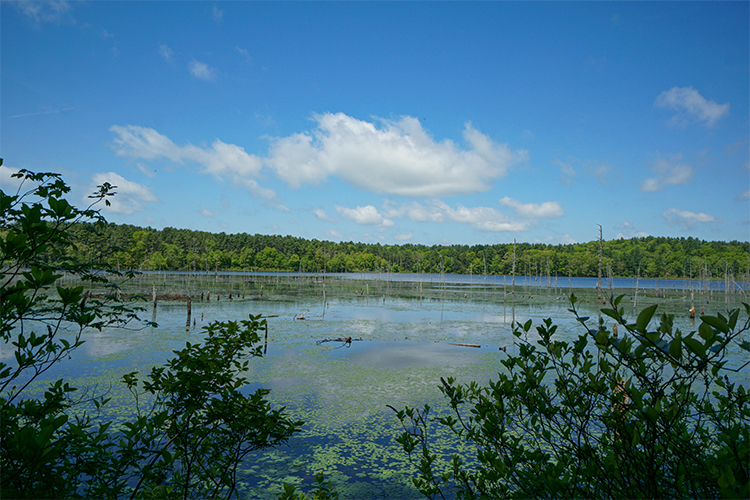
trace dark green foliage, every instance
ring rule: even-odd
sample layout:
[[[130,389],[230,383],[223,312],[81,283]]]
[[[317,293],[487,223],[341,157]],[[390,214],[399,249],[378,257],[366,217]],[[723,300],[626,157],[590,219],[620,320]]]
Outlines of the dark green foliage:
[[[84,221],[87,238],[102,238],[103,219],[92,206],[79,211],[62,198],[69,190],[58,174],[36,174],[22,170],[17,176],[34,185],[26,194],[9,195],[0,190],[0,331],[3,352],[14,352],[13,360],[0,363],[0,498],[230,498],[237,495],[237,467],[250,452],[284,443],[303,423],[287,419],[283,409],[270,408],[264,388],[246,396],[241,390],[247,382],[241,373],[248,369],[249,358],[261,355],[258,332],[268,326],[259,316],[238,322],[216,322],[205,328],[205,341],[175,352],[175,357],[140,381],[135,371],[122,377],[134,398],[132,419],[116,427],[101,417],[101,408],[109,402],[104,395],[78,394],[78,389],[63,379],[51,382],[41,398],[30,397],[28,388],[52,367],[67,360],[84,342],[88,332],[109,327],[123,327],[137,319],[138,309],[124,306],[116,300],[116,287],[106,300],[93,300],[79,287],[60,286],[62,272],[108,285],[110,277],[122,275],[105,265],[94,270],[102,254],[86,256],[80,252],[81,225]],[[114,186],[104,185],[93,197],[95,203],[113,194]]]
[[[457,384],[451,379],[443,380],[442,391],[451,406],[450,414],[433,419],[428,405],[422,410],[408,408],[396,412],[405,430],[398,440],[420,471],[413,484],[427,497],[490,498],[747,498],[750,494],[750,401],[746,387],[732,378],[747,367],[750,345],[744,337],[750,328],[750,306],[730,311],[727,315],[703,316],[697,332],[685,333],[673,327],[673,317],[662,314],[655,328],[650,328],[657,306],[641,310],[634,323],[625,319],[620,297],[611,299],[611,308],[601,311],[618,322],[620,335],[607,328],[601,318],[597,326],[589,326],[589,318],[578,316],[573,295],[571,309],[584,331],[574,342],[556,340],[556,326],[548,319],[536,328],[537,342],[530,342],[531,321],[515,326],[517,354],[509,354],[502,362],[504,370],[489,385]],[[429,449],[432,425],[444,426],[475,446],[476,457],[452,457],[448,473],[437,474],[438,457]],[[476,466],[466,467],[462,461],[470,458]]]
[[[108,224],[93,234],[84,224],[76,227],[81,243],[76,250],[80,254],[123,269],[180,270],[209,271],[220,270],[246,270],[329,272],[409,272],[510,275],[512,271],[513,244],[429,246],[412,244],[388,245],[310,240],[289,236],[212,233],[167,227],[162,230],[125,225]],[[605,241],[603,245],[603,267],[617,277],[672,278],[728,278],[739,281],[750,272],[750,242],[708,242],[691,238],[644,237]],[[519,243],[516,247],[516,275],[593,277],[598,275],[598,241],[561,245]],[[98,253],[99,249],[115,246],[117,251],[108,255]]]
[[[331,481],[326,482],[322,473],[315,476],[315,484],[312,491],[308,494],[297,491],[293,485],[288,484],[284,484],[280,500],[338,500],[339,496],[337,492],[333,488]]]

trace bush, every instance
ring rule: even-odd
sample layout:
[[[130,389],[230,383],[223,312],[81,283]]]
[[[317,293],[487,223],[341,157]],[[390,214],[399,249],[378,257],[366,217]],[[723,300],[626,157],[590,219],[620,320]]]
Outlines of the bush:
[[[116,287],[107,299],[93,300],[79,287],[65,287],[58,282],[64,272],[113,287],[106,277],[120,274],[111,269],[95,270],[85,262],[76,261],[71,226],[88,221],[93,229],[105,222],[93,204],[81,211],[64,200],[69,188],[57,174],[38,174],[22,171],[14,176],[35,184],[27,193],[10,195],[0,190],[0,330],[3,352],[14,352],[13,362],[0,362],[0,498],[211,498],[236,496],[237,467],[249,452],[285,443],[303,424],[286,418],[283,409],[271,409],[265,388],[245,397],[240,391],[247,381],[239,375],[248,368],[247,357],[261,356],[258,332],[267,325],[258,315],[242,322],[215,322],[204,329],[205,339],[201,345],[188,345],[164,366],[154,369],[141,380],[135,371],[122,378],[136,401],[133,419],[116,428],[99,413],[108,400],[102,395],[74,397],[78,389],[63,379],[50,383],[42,398],[29,397],[29,387],[52,367],[65,361],[85,340],[86,332],[138,321],[138,309],[117,302]],[[105,183],[93,197],[94,205],[112,195],[114,187]],[[140,398],[147,392],[148,404]]]
[[[575,296],[571,296],[572,311],[584,331],[574,342],[557,340],[556,327],[549,318],[536,328],[539,338],[535,344],[527,340],[533,322],[514,325],[518,354],[509,354],[501,362],[504,369],[490,385],[458,384],[452,379],[442,380],[442,391],[450,406],[449,414],[432,419],[430,406],[396,411],[404,430],[398,440],[420,471],[413,484],[427,497],[490,498],[748,498],[750,494],[750,404],[745,384],[736,381],[736,373],[747,367],[750,344],[743,338],[750,326],[750,306],[744,303],[743,320],[738,309],[714,316],[703,316],[698,330],[686,334],[673,327],[673,315],[662,315],[654,329],[649,328],[657,307],[643,309],[632,324],[619,306],[622,296],[610,299],[611,308],[601,310],[617,322],[611,331],[600,318],[597,326],[589,327],[589,318],[577,315]],[[446,427],[475,447],[475,457],[452,456],[446,465],[430,449],[430,433],[434,425]],[[742,353],[738,358],[727,355],[730,348]]]

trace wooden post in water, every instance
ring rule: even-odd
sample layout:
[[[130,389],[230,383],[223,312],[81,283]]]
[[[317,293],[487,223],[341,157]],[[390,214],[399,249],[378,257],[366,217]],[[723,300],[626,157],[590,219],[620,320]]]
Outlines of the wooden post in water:
[[[189,329],[190,325],[191,317],[191,298],[189,294],[187,297],[187,313],[186,326],[186,330]]]
[[[263,353],[265,357],[267,351],[268,340],[267,342],[268,335],[268,325],[267,320],[264,326],[265,333],[264,338],[264,348]]]
[[[157,291],[155,285],[153,285],[152,294],[152,301],[153,305],[152,316],[152,322],[156,322],[157,301]]]
[[[637,302],[639,286],[640,272],[641,263],[640,260],[638,266],[637,270],[636,283],[634,301],[634,309],[637,309]]]

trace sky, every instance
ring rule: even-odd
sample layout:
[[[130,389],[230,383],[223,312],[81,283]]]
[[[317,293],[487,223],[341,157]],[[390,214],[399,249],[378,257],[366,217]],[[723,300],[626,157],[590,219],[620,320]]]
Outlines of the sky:
[[[60,173],[72,188],[71,201],[82,208],[97,185],[107,182],[117,187],[111,206],[101,208],[108,221],[142,226],[184,228],[212,232],[289,235],[310,239],[390,244],[487,244],[519,242],[562,244],[596,240],[601,226],[604,239],[651,236],[692,237],[707,240],[750,241],[750,2],[399,2],[1,1],[0,15],[0,187],[8,194],[19,189],[11,174],[19,169]]]

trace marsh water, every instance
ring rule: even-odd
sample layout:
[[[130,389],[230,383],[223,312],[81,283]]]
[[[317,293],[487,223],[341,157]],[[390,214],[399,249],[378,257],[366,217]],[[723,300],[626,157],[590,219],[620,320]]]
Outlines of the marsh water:
[[[112,399],[107,408],[107,418],[124,421],[132,417],[133,401],[117,382],[123,373],[135,370],[144,372],[168,359],[174,350],[201,339],[201,327],[217,320],[241,320],[258,313],[269,319],[268,345],[265,357],[252,359],[247,392],[262,387],[271,389],[269,399],[274,406],[284,406],[291,417],[305,421],[303,429],[284,446],[252,455],[243,465],[240,498],[277,498],[283,481],[307,489],[320,471],[333,482],[341,498],[419,498],[410,481],[415,472],[395,440],[401,424],[387,405],[395,407],[432,405],[438,412],[446,410],[438,388],[440,377],[452,376],[460,381],[486,383],[501,369],[500,360],[515,350],[512,323],[553,318],[561,337],[571,339],[583,330],[568,310],[571,291],[580,297],[579,310],[597,322],[601,306],[596,279],[563,278],[361,274],[341,275],[311,275],[268,273],[155,273],[141,275],[122,285],[122,294],[142,294],[145,319],[154,319],[159,327],[86,333],[84,345],[48,377],[70,377],[77,386],[108,392]],[[640,308],[658,302],[660,312],[675,313],[675,326],[688,331],[696,329],[687,312],[693,306],[707,314],[735,307],[748,300],[748,283],[616,280],[602,280],[603,296],[626,294],[623,304],[633,319]],[[442,431],[435,436],[436,450],[446,453],[461,451],[465,445]],[[187,327],[186,300],[179,300],[180,294],[191,295],[191,319]],[[333,340],[351,336],[351,344]]]

